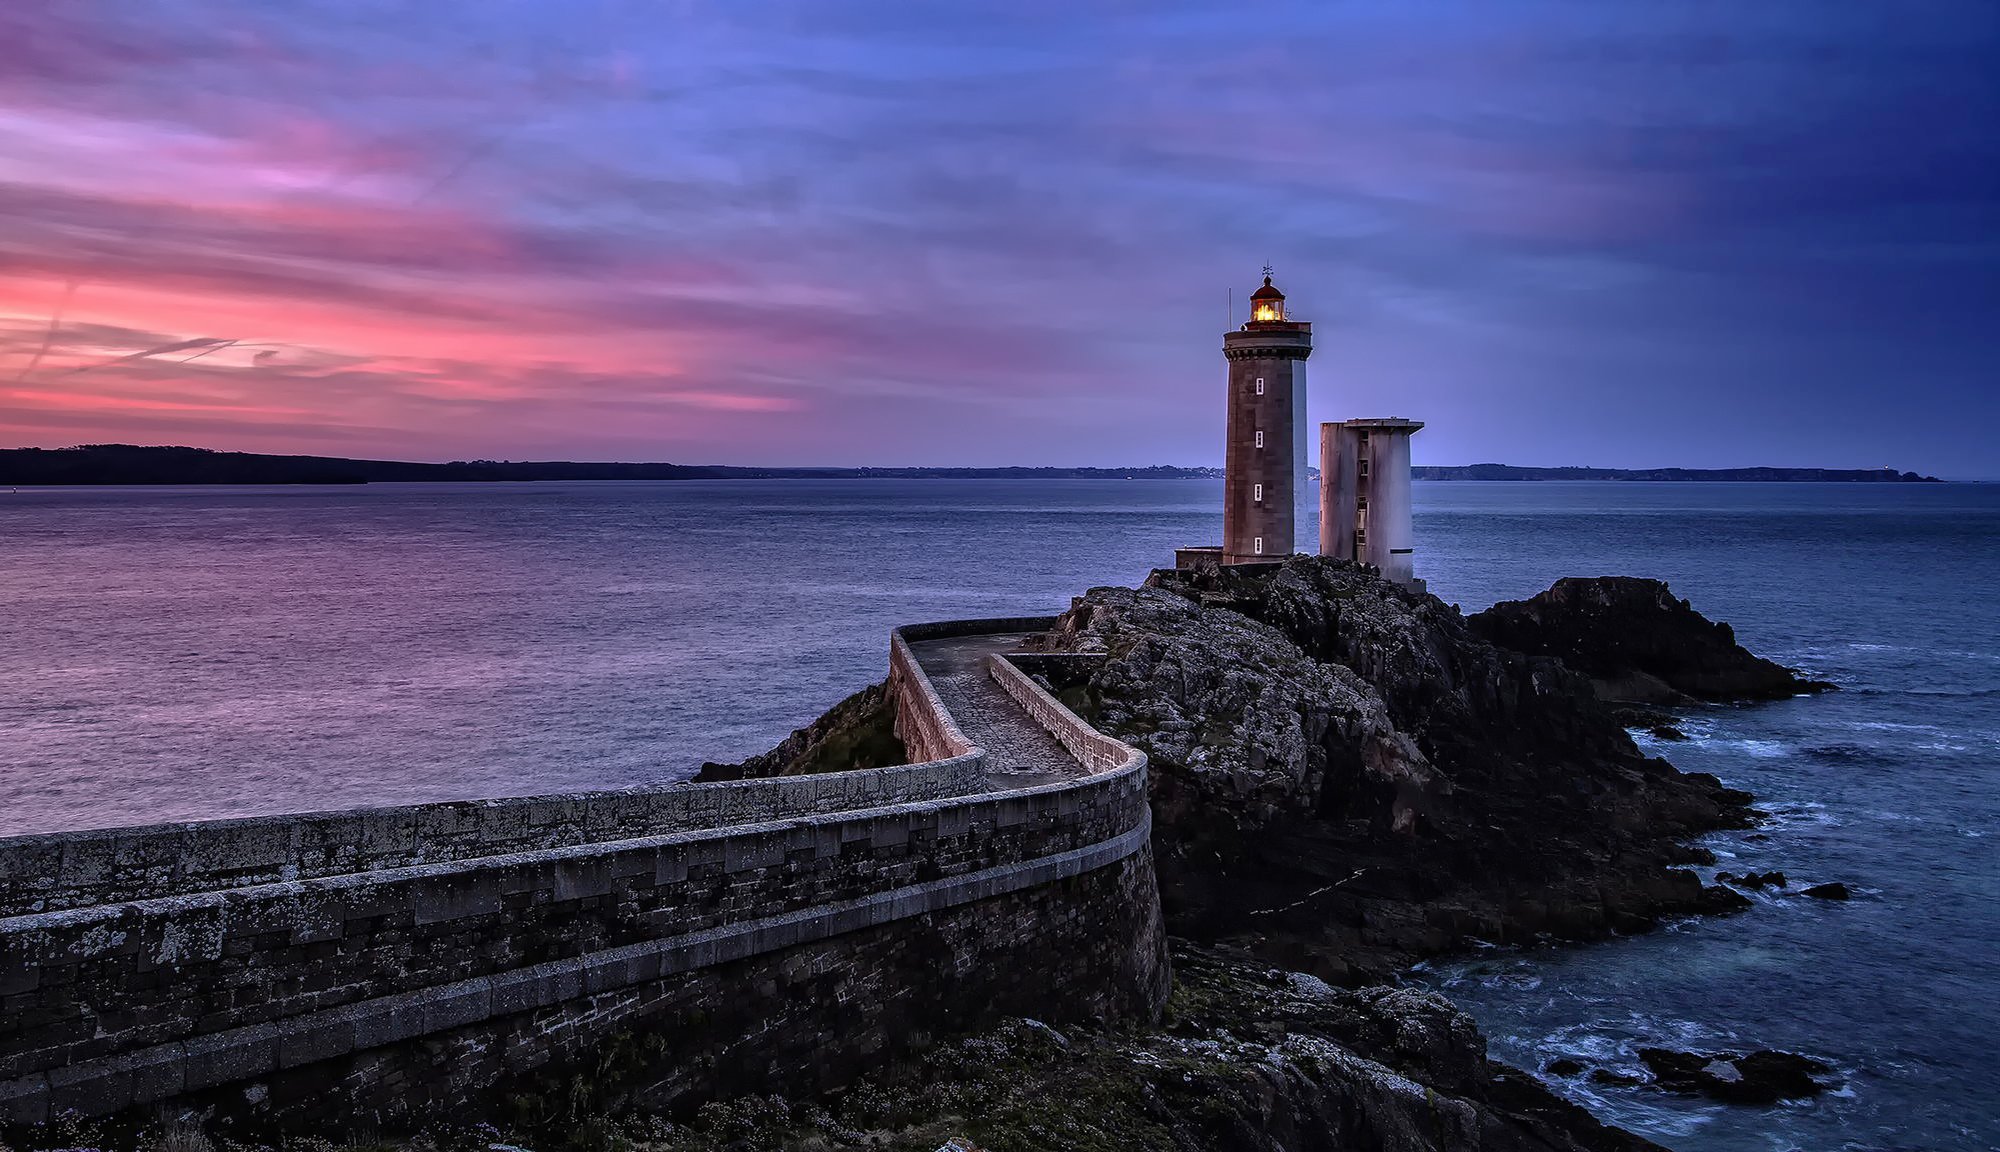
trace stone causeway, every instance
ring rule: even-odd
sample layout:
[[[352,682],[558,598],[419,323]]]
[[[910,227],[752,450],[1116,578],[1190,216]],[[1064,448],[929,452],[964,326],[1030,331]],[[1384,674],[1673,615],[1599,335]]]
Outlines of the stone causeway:
[[[1014,1013],[1052,1020],[1158,1015],[1169,981],[1150,847],[1145,754],[1088,726],[1007,656],[1024,636],[1052,626],[1052,617],[916,624],[891,633],[888,681],[908,765],[837,773],[0,838],[0,1124],[207,1107],[292,1124],[401,1125],[490,1098],[530,1099],[610,1046],[643,1038],[648,1056],[629,1088],[641,1107],[672,1108],[735,1092],[809,1092],[842,1084],[952,1032]]]

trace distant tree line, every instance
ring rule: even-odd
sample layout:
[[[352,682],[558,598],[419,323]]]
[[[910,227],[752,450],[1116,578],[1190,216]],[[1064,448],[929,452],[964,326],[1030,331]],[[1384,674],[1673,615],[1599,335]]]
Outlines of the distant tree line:
[[[0,449],[0,486],[48,485],[349,484],[376,482],[610,481],[781,478],[1150,479],[1217,478],[1220,468],[1156,466],[1138,468],[1056,467],[930,468],[767,468],[663,463],[462,461],[429,463],[225,452],[199,448],[101,444],[58,449]],[[1802,468],[1679,469],[1538,468],[1482,464],[1456,467],[1417,466],[1411,471],[1420,480],[1535,480],[1936,482],[1936,478],[1891,469],[1857,470]]]
[[[1179,478],[1220,476],[1220,469],[1155,466],[1128,469],[1091,467],[901,468],[779,468],[642,463],[548,461],[528,462],[482,460],[429,463],[225,452],[199,448],[101,444],[58,449],[0,449],[0,485],[255,484],[350,484],[374,482],[461,482],[595,480],[605,481],[776,478]]]
[[[1412,466],[1413,479],[1449,481],[1576,481],[1599,480],[1678,482],[1941,482],[1936,477],[1892,469],[1855,469],[1756,467],[1717,469],[1662,468],[1632,469],[1579,467],[1527,467],[1488,463],[1462,466]]]

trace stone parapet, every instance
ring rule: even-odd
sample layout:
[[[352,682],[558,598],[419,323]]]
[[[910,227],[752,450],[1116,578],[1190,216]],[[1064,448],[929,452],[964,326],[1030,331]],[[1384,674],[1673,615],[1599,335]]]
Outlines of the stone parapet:
[[[1084,767],[1094,773],[1142,769],[1147,761],[1143,752],[1098,731],[1057,700],[1005,655],[988,657],[988,670],[995,682],[1041,726],[1057,739]],[[1071,658],[1084,662],[1096,662],[1091,656],[1085,655]]]
[[[595,843],[954,796],[979,790],[983,782],[978,759],[942,757],[908,765],[852,772],[298,814],[0,838],[0,917],[118,902],[502,855],[519,851]]]

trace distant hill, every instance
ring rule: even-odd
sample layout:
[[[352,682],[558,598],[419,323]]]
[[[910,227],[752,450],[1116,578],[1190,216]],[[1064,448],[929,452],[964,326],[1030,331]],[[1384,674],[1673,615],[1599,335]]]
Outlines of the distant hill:
[[[445,482],[595,480],[603,481],[786,478],[1193,478],[1221,476],[1220,469],[1155,466],[1141,468],[1053,467],[938,468],[778,468],[655,463],[466,461],[427,463],[225,452],[199,448],[120,445],[85,445],[67,449],[0,449],[0,485],[348,484],[374,482]]]
[[[772,468],[651,463],[469,461],[428,463],[224,452],[198,448],[119,445],[88,445],[70,448],[0,450],[0,486],[45,485],[341,484],[424,481],[441,482],[596,480],[672,480],[765,478],[1172,479],[1220,477],[1221,470],[1213,467],[1075,468],[1033,467],[955,468]],[[1936,478],[1892,470],[1844,470],[1803,468],[1671,469],[1528,468],[1494,464],[1451,467],[1413,467],[1414,478],[1425,480],[1533,480],[1936,482]]]
[[[1842,469],[1757,467],[1722,469],[1693,469],[1677,468],[1631,469],[1573,467],[1526,467],[1487,463],[1461,466],[1412,466],[1413,479],[1448,481],[1563,481],[1744,482],[1874,482],[1878,483],[1941,482],[1937,477],[1892,469]]]

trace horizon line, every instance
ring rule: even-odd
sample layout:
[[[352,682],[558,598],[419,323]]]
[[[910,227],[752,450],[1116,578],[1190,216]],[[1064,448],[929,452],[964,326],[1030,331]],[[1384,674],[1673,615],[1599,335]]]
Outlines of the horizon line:
[[[853,472],[870,471],[989,471],[994,470],[1135,472],[1161,469],[1223,471],[1223,464],[966,464],[944,465],[906,464],[755,464],[697,463],[663,460],[597,460],[553,457],[514,459],[484,457],[415,460],[368,456],[335,456],[304,452],[261,452],[180,444],[135,444],[123,442],[99,442],[50,447],[24,444],[0,451],[64,452],[97,449],[134,449],[148,451],[186,451],[220,455],[327,460],[370,464],[415,465],[445,467],[487,464],[517,466],[569,464],[584,466],[657,467],[708,469]],[[1461,464],[1413,463],[1412,468],[1460,469],[1486,467],[1544,470],[1592,470],[1634,472],[1680,471],[1687,472],[1720,472],[1758,470],[1913,474],[1945,482],[1981,483],[2000,482],[2000,477],[1934,477],[1918,470],[1885,465],[1856,467],[1820,464],[1745,464],[1701,467],[1682,465],[1517,464],[1498,461],[1479,461]]]

